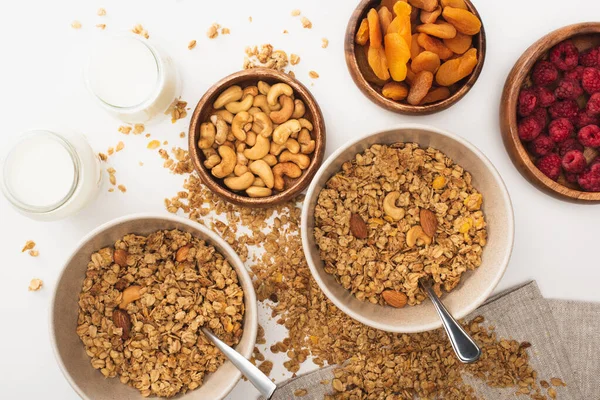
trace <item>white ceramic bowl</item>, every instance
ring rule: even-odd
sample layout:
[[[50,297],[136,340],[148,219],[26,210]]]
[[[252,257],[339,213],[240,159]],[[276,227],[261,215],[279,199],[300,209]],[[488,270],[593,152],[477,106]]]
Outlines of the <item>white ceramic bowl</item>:
[[[172,216],[143,214],[123,217],[109,222],[97,228],[83,239],[66,262],[55,288],[51,305],[50,322],[50,332],[52,344],[57,361],[67,380],[80,397],[86,400],[139,400],[144,399],[137,390],[120,382],[118,378],[107,379],[97,370],[92,367],[83,345],[76,332],[79,295],[91,254],[101,248],[114,245],[115,241],[129,233],[145,235],[164,229],[177,229],[188,232],[212,245],[227,259],[238,275],[240,284],[244,292],[245,314],[242,338],[235,349],[245,357],[250,358],[255,344],[258,324],[256,295],[249,275],[240,259],[230,246],[216,234],[207,228],[190,220]],[[216,371],[206,377],[202,386],[177,398],[187,400],[222,399],[230,392],[242,375],[228,360]]]
[[[439,129],[423,125],[407,124],[395,129],[379,132],[349,143],[335,151],[323,164],[314,178],[308,190],[302,212],[302,239],[304,251],[313,277],[326,295],[337,307],[354,319],[369,326],[386,331],[407,333],[427,331],[441,327],[441,323],[431,302],[427,301],[417,306],[398,309],[360,301],[338,283],[333,276],[325,272],[314,237],[314,209],[320,192],[330,177],[340,170],[343,163],[353,159],[356,154],[362,152],[374,144],[391,144],[401,142],[415,142],[424,147],[433,147],[443,152],[456,163],[472,174],[473,184],[483,195],[483,209],[488,226],[488,242],[484,249],[481,266],[475,270],[466,272],[463,276],[460,283],[453,291],[442,298],[443,302],[456,318],[463,318],[473,311],[488,298],[502,277],[508,264],[512,250],[514,235],[514,221],[511,201],[503,181],[493,165],[478,149],[462,138]]]

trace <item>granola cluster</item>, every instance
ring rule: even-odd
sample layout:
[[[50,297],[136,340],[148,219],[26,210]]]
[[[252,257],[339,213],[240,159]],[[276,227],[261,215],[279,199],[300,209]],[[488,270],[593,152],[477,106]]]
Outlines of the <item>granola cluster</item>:
[[[342,166],[342,170],[331,178],[321,192],[315,210],[315,236],[326,272],[335,276],[341,285],[361,300],[384,305],[383,291],[391,290],[407,295],[409,305],[418,305],[427,297],[418,284],[419,278],[431,276],[436,291],[441,294],[441,289],[449,292],[459,284],[462,274],[479,266],[487,235],[485,218],[481,210],[482,196],[472,185],[471,175],[439,151],[432,148],[424,149],[415,144],[399,143],[391,146],[374,145]],[[352,232],[351,215],[356,213],[366,226],[366,235],[358,237]],[[423,230],[427,231],[421,210],[430,210],[435,226],[431,236],[424,235]],[[415,231],[423,236],[418,236],[415,244]],[[389,194],[396,196],[389,201]]]
[[[120,381],[138,389],[144,397],[152,395],[170,397],[201,386],[205,375],[215,371],[226,359],[204,336],[199,328],[206,325],[221,339],[232,346],[238,343],[241,336],[244,311],[243,294],[236,272],[214,247],[186,232],[172,230],[155,232],[147,236],[126,235],[112,247],[103,248],[91,256],[80,295],[77,333],[81,339],[93,366],[106,377],[119,377]]]

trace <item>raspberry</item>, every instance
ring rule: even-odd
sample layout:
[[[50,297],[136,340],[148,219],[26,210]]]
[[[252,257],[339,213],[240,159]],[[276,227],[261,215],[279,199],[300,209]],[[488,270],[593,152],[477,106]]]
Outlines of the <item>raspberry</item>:
[[[533,89],[528,88],[526,89],[522,89],[519,94],[518,103],[518,111],[519,115],[524,117],[530,115],[534,111],[537,106],[537,97]]]
[[[581,81],[585,67],[584,67],[580,65],[575,68],[571,70],[564,73],[564,78],[573,79],[579,82]]]
[[[579,63],[581,66],[588,67],[593,67],[598,65],[598,62],[600,58],[600,53],[597,47],[593,49],[590,49],[586,51],[580,55]]]
[[[569,182],[572,183],[577,183],[578,174],[566,172],[564,172],[565,179]]]
[[[555,143],[549,136],[545,135],[540,135],[530,142],[529,147],[528,145],[530,151],[534,156],[539,157],[544,156],[552,152],[555,147]]]
[[[564,155],[562,159],[562,166],[565,171],[576,174],[581,172],[585,169],[587,165],[586,160],[582,152],[578,150],[571,150]]]
[[[576,138],[568,138],[568,139],[558,144],[558,154],[562,157],[568,152],[572,150],[576,150],[583,151],[584,147],[580,144]]]
[[[571,121],[578,130],[588,125],[599,125],[600,120],[599,116],[594,116],[588,113],[584,110],[581,110],[576,117],[571,119]]]
[[[571,79],[564,79],[559,82],[557,87],[554,92],[554,93],[558,99],[576,99],[583,94],[583,90],[580,85],[578,81]]]
[[[545,156],[539,160],[536,164],[537,168],[548,177],[553,180],[557,180],[560,174],[561,170],[561,158],[556,154],[552,153]]]
[[[555,65],[547,61],[539,61],[536,65],[533,70],[532,77],[534,83],[538,86],[545,86],[549,85],[553,83],[558,79],[559,75],[558,70]]]
[[[592,192],[600,192],[600,168],[593,166],[592,168],[588,168],[578,176],[578,182],[582,189]]]
[[[538,87],[534,89],[537,97],[537,103],[539,107],[548,107],[553,104],[556,100],[554,93],[550,90],[544,87]]]
[[[567,71],[572,69],[576,67],[579,63],[579,51],[569,39],[560,43],[550,50],[549,58],[552,63],[557,66],[560,70]]]
[[[589,99],[586,108],[586,110],[589,115],[593,115],[595,116],[599,114],[600,114],[600,93],[594,93]]]
[[[592,67],[588,67],[584,69],[582,77],[582,86],[585,91],[589,94],[593,94],[599,92],[600,92],[600,70]]]
[[[572,118],[576,117],[579,111],[579,106],[575,100],[566,100],[562,101],[558,101],[553,104],[549,108],[549,112],[553,119],[564,118]]]
[[[542,130],[546,127],[549,122],[548,113],[546,109],[542,108],[538,108],[533,112],[531,116],[536,118],[540,123],[542,126]]]
[[[578,134],[578,138],[581,144],[587,147],[600,147],[600,128],[596,125],[589,125],[580,129]]]
[[[572,136],[575,130],[573,124],[566,118],[561,118],[559,119],[553,120],[550,124],[548,129],[550,138],[556,143],[560,143]]]
[[[600,156],[596,156],[595,158],[590,161],[589,166],[591,168],[595,165],[600,164]]]
[[[528,116],[520,121],[518,124],[518,133],[521,140],[526,141],[530,141],[534,139],[539,136],[543,129],[541,122],[534,116]]]

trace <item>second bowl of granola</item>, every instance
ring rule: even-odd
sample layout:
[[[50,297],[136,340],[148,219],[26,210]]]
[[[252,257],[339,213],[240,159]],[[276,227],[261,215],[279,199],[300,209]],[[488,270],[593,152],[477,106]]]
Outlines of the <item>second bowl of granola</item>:
[[[379,132],[350,143],[339,149],[324,162],[308,190],[302,214],[302,238],[304,250],[313,276],[328,298],[345,313],[362,323],[384,331],[405,333],[426,331],[442,326],[434,308],[418,285],[419,278],[430,277],[446,305],[456,318],[463,318],[484,302],[491,294],[505,272],[512,251],[514,232],[512,204],[504,183],[493,165],[478,149],[460,137],[432,127],[410,124],[391,130]]]

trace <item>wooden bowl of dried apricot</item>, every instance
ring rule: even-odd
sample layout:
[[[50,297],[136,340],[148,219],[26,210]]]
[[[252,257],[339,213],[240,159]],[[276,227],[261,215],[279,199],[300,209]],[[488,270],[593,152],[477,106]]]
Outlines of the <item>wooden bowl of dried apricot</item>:
[[[486,38],[480,16],[470,0],[362,0],[354,12],[348,24],[345,41],[345,54],[347,66],[354,81],[361,91],[374,103],[391,111],[404,114],[430,114],[446,109],[464,97],[478,79],[484,64],[486,49]]]

